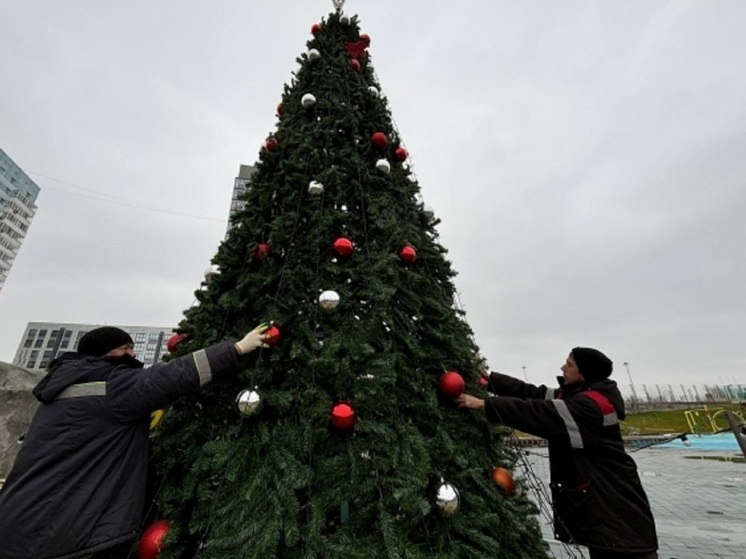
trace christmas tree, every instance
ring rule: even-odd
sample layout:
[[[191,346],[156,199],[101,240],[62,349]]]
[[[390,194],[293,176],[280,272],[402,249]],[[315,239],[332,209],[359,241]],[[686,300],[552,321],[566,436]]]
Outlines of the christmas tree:
[[[236,216],[205,280],[172,341],[174,355],[181,355],[224,339],[237,339],[259,322],[272,321],[272,346],[243,359],[241,373],[233,380],[216,382],[170,407],[154,433],[154,494],[148,522],[158,522],[144,535],[146,548],[165,533],[159,558],[491,558],[535,558],[547,556],[531,502],[512,486],[515,454],[481,415],[458,410],[453,399],[464,387],[478,392],[481,362],[465,317],[454,300],[453,270],[437,240],[436,220],[423,204],[404,148],[370,62],[368,35],[360,33],[357,17],[347,17],[339,9],[314,27],[291,84],[283,89],[276,131],[265,141],[243,208]]]

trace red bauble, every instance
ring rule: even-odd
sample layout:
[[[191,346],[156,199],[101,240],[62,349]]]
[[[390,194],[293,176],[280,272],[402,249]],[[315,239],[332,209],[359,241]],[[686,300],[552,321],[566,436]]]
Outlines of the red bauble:
[[[270,346],[273,346],[280,342],[281,334],[280,329],[276,326],[272,325],[265,333],[265,338],[264,343]]]
[[[401,260],[407,263],[413,263],[417,258],[417,253],[415,248],[409,245],[404,245],[406,246],[402,247],[399,253]]]
[[[172,354],[178,347],[186,338],[186,335],[181,333],[175,333],[168,339],[167,344],[167,350]]]
[[[265,142],[265,149],[270,152],[274,151],[279,145],[279,143],[276,138],[272,137],[269,137]]]
[[[271,248],[269,244],[265,243],[258,243],[258,244],[253,254],[254,261],[260,261],[267,257],[271,252]]]
[[[283,113],[284,108],[282,103],[281,103],[277,105],[277,109],[276,110],[277,114],[281,116]]]
[[[394,158],[399,161],[402,162],[406,160],[408,156],[408,153],[406,149],[402,147],[397,147],[394,151]]]
[[[350,65],[352,69],[357,71],[360,70],[361,66],[358,60],[354,59],[352,59],[350,63]]]
[[[351,255],[354,250],[354,246],[351,240],[344,237],[340,237],[334,241],[333,246],[333,250],[335,254],[341,257],[347,257]]]
[[[311,33],[314,35],[316,35],[320,32],[322,28],[320,24],[318,23],[314,23],[311,28]]]
[[[360,39],[365,45],[367,48],[370,44],[371,40],[369,35],[364,33],[362,34],[360,34]]]
[[[375,148],[379,149],[383,149],[386,145],[388,140],[386,135],[382,132],[375,132],[371,137],[371,143]]]
[[[515,481],[510,471],[503,467],[493,467],[491,475],[493,480],[504,492],[509,497],[515,493]]]
[[[139,559],[156,559],[159,555],[162,548],[161,545],[163,539],[169,531],[170,524],[168,520],[159,520],[149,526],[143,533],[138,544],[138,555]]]
[[[348,403],[339,403],[333,406],[331,414],[331,423],[334,428],[340,431],[347,432],[351,430],[354,426],[356,421],[356,415],[354,410]]]
[[[479,385],[482,386],[486,386],[489,384],[488,379],[482,376],[480,376],[478,382]]]
[[[460,396],[464,392],[465,384],[463,377],[457,372],[453,371],[449,371],[440,376],[439,384],[440,391],[446,396],[454,399]]]

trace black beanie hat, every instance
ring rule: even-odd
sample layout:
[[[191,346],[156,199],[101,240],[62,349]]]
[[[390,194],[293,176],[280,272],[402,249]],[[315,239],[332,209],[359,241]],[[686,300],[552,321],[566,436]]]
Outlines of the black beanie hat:
[[[571,353],[576,363],[580,373],[586,381],[593,382],[606,379],[611,375],[613,368],[613,362],[605,355],[601,352],[592,348],[577,347],[572,349]]]
[[[134,343],[130,335],[120,328],[109,326],[104,326],[92,330],[86,333],[80,340],[78,346],[78,353],[89,356],[99,357],[120,346],[125,344]]]

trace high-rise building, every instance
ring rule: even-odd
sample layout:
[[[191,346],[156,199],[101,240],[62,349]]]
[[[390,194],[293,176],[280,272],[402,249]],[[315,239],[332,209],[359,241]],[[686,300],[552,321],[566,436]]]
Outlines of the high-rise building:
[[[65,352],[76,350],[79,341],[84,334],[101,325],[65,323],[31,322],[27,326],[16,353],[13,364],[32,370],[43,370],[55,358]],[[168,353],[167,342],[174,328],[164,327],[118,326],[129,334],[134,341],[137,358],[144,363],[146,367],[157,363],[163,354]]]
[[[1,290],[22,242],[27,232],[37,208],[35,202],[40,189],[4,151],[0,148],[0,290]]]
[[[244,202],[242,199],[243,194],[250,188],[251,177],[256,170],[254,166],[240,164],[238,176],[235,178],[227,230],[230,231],[233,225],[232,219],[235,214],[244,207]]]

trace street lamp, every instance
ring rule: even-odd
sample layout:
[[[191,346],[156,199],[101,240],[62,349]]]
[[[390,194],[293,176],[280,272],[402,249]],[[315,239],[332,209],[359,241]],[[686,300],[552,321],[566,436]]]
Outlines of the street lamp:
[[[526,366],[522,366],[524,377],[525,381],[528,382],[526,371]]]
[[[632,380],[628,365],[630,363],[625,361],[623,364],[627,372],[630,383],[632,394],[633,402],[636,403],[637,401],[637,397],[633,381]]]

